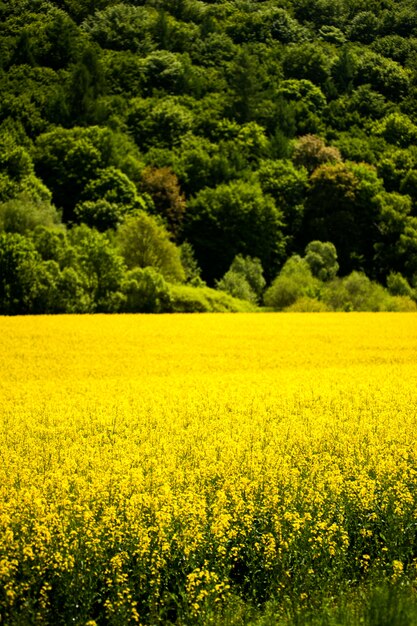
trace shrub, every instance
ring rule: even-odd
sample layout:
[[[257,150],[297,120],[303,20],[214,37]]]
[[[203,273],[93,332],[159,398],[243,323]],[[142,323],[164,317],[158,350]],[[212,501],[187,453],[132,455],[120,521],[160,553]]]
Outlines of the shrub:
[[[228,294],[217,291],[208,287],[194,287],[190,285],[170,285],[170,311],[181,313],[204,312],[248,312],[256,310],[254,306],[247,302],[234,298]]]
[[[308,262],[297,255],[294,255],[287,260],[282,269],[265,294],[264,299],[265,305],[276,310],[282,310],[292,305],[300,298],[304,296],[311,297],[316,297],[320,283],[312,274]]]
[[[307,296],[303,296],[297,300],[290,306],[284,309],[285,312],[326,312],[331,311],[327,304],[320,300],[316,298],[312,298]]]
[[[128,272],[125,279],[122,284],[122,292],[126,298],[123,308],[124,312],[129,312],[158,313],[168,309],[170,300],[169,293],[169,288],[162,275],[157,272],[154,268],[150,267],[143,268],[136,268]]]

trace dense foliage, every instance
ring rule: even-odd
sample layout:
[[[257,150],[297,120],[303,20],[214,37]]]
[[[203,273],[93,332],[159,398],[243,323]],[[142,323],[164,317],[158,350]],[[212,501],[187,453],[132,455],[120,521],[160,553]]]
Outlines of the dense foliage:
[[[150,233],[171,251],[172,270],[161,271],[160,263],[150,265],[158,274],[156,281],[188,283],[188,289],[221,285],[221,289],[245,296],[232,279],[222,280],[237,256],[259,260],[269,286],[290,257],[301,256],[312,241],[335,245],[341,280],[354,273],[387,287],[393,295],[415,300],[417,267],[417,0],[289,0],[283,1],[169,0],[17,0],[0,3],[0,254],[0,313],[57,311],[114,311],[150,309],[141,299],[130,297],[131,272],[145,267],[123,254],[128,242],[120,243],[131,219],[154,220]],[[262,295],[247,292],[246,301],[262,303]],[[168,299],[154,310],[168,310],[174,299]]]

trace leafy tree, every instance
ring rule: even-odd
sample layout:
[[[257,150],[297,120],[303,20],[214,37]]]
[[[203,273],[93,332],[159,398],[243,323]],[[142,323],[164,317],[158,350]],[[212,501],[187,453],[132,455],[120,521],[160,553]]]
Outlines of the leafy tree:
[[[339,268],[337,260],[337,254],[335,246],[330,242],[312,241],[307,246],[305,250],[305,260],[308,264],[313,275],[321,281],[327,281],[335,278]]]
[[[307,190],[308,177],[307,170],[303,167],[296,168],[290,160],[265,160],[260,163],[258,172],[258,176],[263,192],[272,196],[275,201],[277,206],[282,210],[285,227],[284,231],[292,240],[296,237],[301,226],[304,212],[304,201]]]
[[[83,22],[81,29],[102,48],[117,50],[126,50],[143,55],[151,52],[154,47],[151,34],[157,18],[157,12],[152,8],[145,6],[133,6],[126,3],[120,3],[108,6],[101,11],[97,11]]]
[[[320,44],[307,42],[302,44],[291,45],[286,49],[283,61],[283,68],[285,79],[307,80],[318,86],[324,87],[329,79],[333,54],[333,50],[324,43]]]
[[[139,99],[133,99],[127,118],[128,127],[138,146],[143,149],[148,149],[152,146],[157,146],[171,148],[179,143],[184,135],[191,130],[193,118],[189,110],[183,106],[177,103],[175,99],[169,98],[158,101]]]
[[[317,167],[326,163],[336,163],[341,161],[341,156],[339,150],[334,147],[328,147],[321,138],[311,134],[309,134],[299,138],[295,143],[292,158],[296,166],[306,168],[309,173],[313,172]]]
[[[92,46],[88,46],[84,50],[79,60],[73,69],[71,74],[69,96],[72,117],[78,123],[94,123],[97,118],[97,100],[104,92],[104,75],[98,52],[96,48]]]
[[[410,150],[390,148],[382,153],[378,161],[377,166],[378,175],[383,179],[385,188],[388,192],[399,191],[402,183],[405,179],[408,173],[416,167],[417,165],[416,155],[413,155]]]
[[[310,81],[304,79],[298,80],[294,79],[290,79],[281,82],[276,92],[277,103],[276,106],[276,114],[281,116],[290,117],[284,121],[278,118],[277,122],[282,131],[289,136],[293,136],[295,130],[300,135],[308,133],[320,132],[322,125],[320,120],[320,116],[326,104],[326,99],[321,89]]]
[[[355,79],[355,84],[368,84],[376,91],[382,94],[393,101],[397,101],[406,96],[410,85],[410,73],[408,69],[404,68],[398,63],[392,60],[384,57],[368,49],[363,51],[358,57],[358,69]]]
[[[50,20],[46,21],[44,35],[46,40],[45,45],[38,56],[40,63],[48,66],[56,70],[67,68],[72,63],[76,62],[81,44],[81,37],[79,29],[71,18],[61,9],[56,9],[51,15]]]
[[[254,119],[260,100],[260,94],[262,87],[262,77],[263,73],[254,56],[250,54],[248,50],[244,48],[237,55],[231,64],[228,79],[230,91],[229,102],[230,114],[234,119],[240,123],[245,123]]]
[[[350,40],[367,44],[372,43],[376,36],[380,28],[380,21],[373,11],[361,11],[355,15],[351,21],[348,28],[348,35]]]
[[[309,190],[306,202],[305,219],[302,233],[308,237],[306,243],[311,240],[330,241],[335,245],[338,252],[341,273],[347,273],[355,267],[369,269],[372,265],[373,245],[378,236],[377,219],[377,209],[373,199],[383,190],[381,179],[377,177],[376,169],[366,164],[354,164],[337,163],[321,165],[311,174]]]
[[[123,260],[116,250],[111,244],[109,238],[105,235],[84,225],[73,227],[68,233],[68,242],[75,248],[76,256],[76,267],[77,273],[83,276],[85,290],[90,297],[92,311],[111,313],[120,310],[123,302],[123,296],[121,292],[121,284],[124,278],[125,268]]]
[[[149,95],[151,95],[156,91],[162,90],[170,94],[176,94],[181,92],[184,88],[186,71],[183,61],[179,55],[165,50],[158,50],[149,54],[145,59],[144,66],[145,86]]]
[[[370,280],[364,273],[355,271],[343,278],[331,281],[323,288],[321,296],[324,302],[335,311],[382,311],[387,310],[390,306],[389,295],[382,286]]]
[[[180,251],[170,239],[166,230],[155,218],[141,211],[127,218],[117,231],[117,243],[120,251],[129,269],[152,267],[157,271],[167,280],[173,282],[180,282],[185,280],[185,274],[181,262]]]
[[[264,298],[265,305],[276,310],[281,310],[293,305],[300,297],[308,297],[313,298],[318,294],[319,282],[313,275],[309,265],[306,260],[297,255],[292,255],[286,262],[279,273],[265,293]]]
[[[123,311],[130,313],[159,313],[168,310],[170,301],[169,288],[162,275],[152,267],[141,268],[137,267],[127,272],[121,286],[122,292],[126,299],[123,305]]]
[[[270,196],[264,195],[259,184],[238,180],[212,188],[204,188],[189,202],[184,229],[184,234],[193,246],[205,279],[211,281],[223,275],[235,256],[239,253],[259,258],[266,272],[267,276],[274,272],[276,267],[283,255],[285,244],[283,233],[282,215]]]
[[[192,285],[198,287],[206,285],[201,278],[201,269],[196,261],[194,251],[190,243],[185,240],[179,247],[180,250],[181,262],[184,269],[186,282]]]
[[[104,182],[102,171],[109,167],[115,166],[123,169],[129,169],[128,156],[136,157],[135,147],[127,140],[119,140],[119,136],[108,128],[91,126],[87,128],[75,127],[71,129],[58,128],[39,136],[36,143],[35,156],[35,165],[37,173],[52,191],[54,203],[63,210],[63,219],[67,222],[72,220],[75,205],[81,200],[82,194],[89,183],[93,180],[102,180],[95,185],[104,185],[109,193],[109,182]],[[122,175],[114,175],[119,178],[119,192],[122,185],[129,187],[130,183],[125,179],[121,182]],[[111,170],[106,174],[113,175],[115,171]]]
[[[0,233],[0,265],[2,269],[0,273],[0,314],[11,315],[32,313],[37,295],[38,287],[37,281],[39,264],[41,260],[32,243],[20,234],[16,233]]]
[[[413,289],[405,277],[399,272],[391,272],[387,277],[387,287],[390,293],[395,296],[406,296],[412,299],[417,299],[417,293],[415,289]]]
[[[164,219],[170,232],[177,238],[180,232],[186,208],[185,197],[181,192],[177,177],[169,167],[162,168],[145,168],[142,173],[141,184],[141,189],[151,197],[154,205],[155,212]]]
[[[60,223],[60,216],[56,209],[47,201],[35,201],[32,197],[22,194],[12,200],[0,203],[0,230],[7,232],[13,232],[23,234],[30,232],[39,225],[50,226]]]
[[[263,274],[262,266],[259,259],[248,257],[244,257],[239,254],[234,259],[230,267],[221,280],[216,281],[216,288],[226,292],[234,297],[251,302],[255,304],[259,302],[266,283]]]
[[[104,198],[94,200],[86,200],[78,203],[74,210],[74,217],[78,223],[83,223],[90,227],[95,228],[101,232],[111,229],[116,229],[123,221],[126,212],[123,206],[117,203],[108,201]]]
[[[411,275],[405,268],[406,259],[404,255],[404,250],[401,243],[401,239],[405,234],[408,225],[413,226],[410,222],[410,215],[412,207],[409,196],[403,196],[395,192],[389,193],[383,191],[376,196],[374,200],[378,213],[377,223],[378,231],[378,237],[374,244],[374,263],[376,270],[376,275],[379,280],[384,280],[392,271],[397,272],[404,272],[409,276]]]
[[[381,120],[375,123],[373,127],[373,132],[377,135],[381,136],[389,143],[404,148],[416,142],[417,138],[417,127],[410,119],[407,115],[396,112],[385,117]]]

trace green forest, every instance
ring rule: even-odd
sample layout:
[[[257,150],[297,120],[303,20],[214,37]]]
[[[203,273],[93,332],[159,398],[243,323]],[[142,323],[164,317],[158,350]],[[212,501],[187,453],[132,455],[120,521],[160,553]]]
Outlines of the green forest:
[[[3,0],[0,11],[0,314],[231,311],[281,310],[290,311],[417,311],[417,0],[99,0]]]

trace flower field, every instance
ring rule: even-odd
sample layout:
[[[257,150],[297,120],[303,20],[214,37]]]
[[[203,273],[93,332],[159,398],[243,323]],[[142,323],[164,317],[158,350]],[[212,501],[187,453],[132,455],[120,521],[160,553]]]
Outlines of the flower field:
[[[273,600],[279,608],[312,606],[371,580],[412,587],[417,577],[417,315],[410,313],[350,314],[255,314],[143,316],[60,316],[0,318],[0,624],[216,624],[226,623],[227,608],[248,605],[260,607]]]

